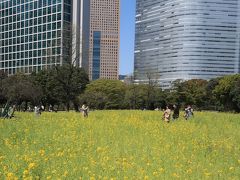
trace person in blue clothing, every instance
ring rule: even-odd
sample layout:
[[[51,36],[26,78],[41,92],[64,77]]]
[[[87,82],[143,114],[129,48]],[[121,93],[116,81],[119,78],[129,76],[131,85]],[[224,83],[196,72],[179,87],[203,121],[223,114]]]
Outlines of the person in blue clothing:
[[[185,109],[185,113],[184,114],[185,120],[187,120],[194,115],[193,112],[193,110],[191,106],[189,104]]]

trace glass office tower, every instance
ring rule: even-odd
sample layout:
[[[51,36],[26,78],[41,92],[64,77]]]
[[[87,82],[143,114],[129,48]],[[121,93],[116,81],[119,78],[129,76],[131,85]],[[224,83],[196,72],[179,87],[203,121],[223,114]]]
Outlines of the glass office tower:
[[[89,56],[89,38],[90,18],[90,1],[88,0],[72,0],[73,5],[72,6],[72,60],[75,65],[79,67],[83,67],[84,68],[86,72],[88,72],[89,64],[88,60]]]
[[[71,21],[71,0],[1,0],[0,3],[0,69],[5,69],[9,74],[13,74],[17,72],[31,73],[31,72],[40,70],[45,68],[49,68],[53,65],[61,65],[63,60],[63,47],[64,26],[68,26]]]
[[[192,79],[208,79],[240,72],[239,47],[240,29],[239,25],[240,19],[240,0],[189,0],[137,0],[136,15],[136,27],[135,52],[134,73],[136,82],[146,82],[147,78],[158,80],[162,88],[168,88],[174,80],[179,79],[187,80]]]

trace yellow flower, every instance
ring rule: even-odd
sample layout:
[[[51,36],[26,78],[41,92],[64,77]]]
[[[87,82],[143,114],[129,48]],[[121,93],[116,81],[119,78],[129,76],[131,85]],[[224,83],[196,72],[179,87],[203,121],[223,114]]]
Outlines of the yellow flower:
[[[163,173],[165,171],[164,168],[160,168],[160,172]]]
[[[234,167],[230,167],[229,170],[234,170]]]
[[[34,163],[30,163],[28,167],[29,171],[30,169],[34,169],[36,166],[36,164]]]
[[[4,159],[4,156],[0,156],[0,161]]]
[[[23,178],[25,178],[29,175],[29,171],[28,170],[24,170],[23,174]]]
[[[9,172],[8,174],[7,172],[7,180],[18,180],[17,176],[16,178],[15,175],[13,173]]]
[[[211,176],[211,173],[207,172],[203,173],[206,175],[204,176]]]
[[[45,155],[45,151],[44,150],[40,150],[39,153],[42,157],[43,156]]]
[[[11,178],[15,176],[14,175],[13,173],[7,173],[7,178]]]
[[[98,147],[97,150],[98,153],[102,151],[102,148],[100,147]]]
[[[65,171],[63,176],[66,177],[68,175],[68,171]]]
[[[181,177],[176,173],[173,173],[173,175],[172,176],[177,178]]]
[[[187,170],[187,173],[190,174],[192,173],[192,169],[191,168]]]

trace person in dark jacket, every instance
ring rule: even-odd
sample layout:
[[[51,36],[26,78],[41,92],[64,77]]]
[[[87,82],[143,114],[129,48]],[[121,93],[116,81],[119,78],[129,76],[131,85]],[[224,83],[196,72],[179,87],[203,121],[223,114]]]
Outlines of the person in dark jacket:
[[[172,115],[173,119],[174,120],[175,120],[179,118],[179,106],[177,105],[173,105],[173,117]]]

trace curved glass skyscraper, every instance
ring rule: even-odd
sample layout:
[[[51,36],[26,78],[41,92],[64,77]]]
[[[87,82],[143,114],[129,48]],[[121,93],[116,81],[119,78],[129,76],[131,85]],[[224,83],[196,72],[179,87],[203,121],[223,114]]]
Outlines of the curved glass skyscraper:
[[[169,87],[170,83],[177,79],[181,79],[185,80],[192,79],[209,79],[221,76],[240,72],[239,48],[240,22],[240,0],[151,0],[137,0],[136,17],[135,59],[134,66],[134,75],[137,82],[145,81],[149,78],[159,80],[162,87]]]

